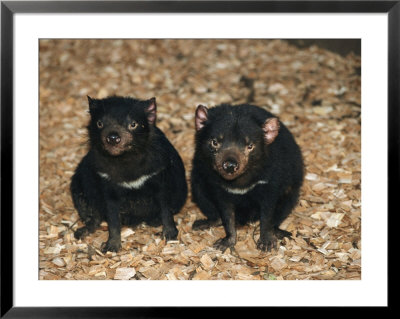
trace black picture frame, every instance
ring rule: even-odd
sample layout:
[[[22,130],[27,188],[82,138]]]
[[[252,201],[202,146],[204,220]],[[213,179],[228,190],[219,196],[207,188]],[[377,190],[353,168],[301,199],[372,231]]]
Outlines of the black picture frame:
[[[76,307],[37,307],[33,308],[15,307],[13,300],[13,247],[12,243],[13,233],[13,105],[13,26],[14,13],[121,13],[131,12],[142,13],[146,12],[173,13],[194,13],[205,12],[209,13],[240,12],[253,13],[257,12],[286,13],[388,13],[388,169],[388,212],[398,210],[394,199],[398,196],[399,178],[399,138],[400,66],[400,0],[396,1],[1,1],[1,216],[1,277],[0,281],[1,289],[1,317],[10,318],[101,318],[161,317],[165,318],[186,317],[183,313],[192,311],[185,308],[138,308],[124,307],[120,308],[110,307],[88,307],[84,308]],[[217,310],[213,309],[212,315],[218,315]],[[226,315],[226,309],[218,309]]]

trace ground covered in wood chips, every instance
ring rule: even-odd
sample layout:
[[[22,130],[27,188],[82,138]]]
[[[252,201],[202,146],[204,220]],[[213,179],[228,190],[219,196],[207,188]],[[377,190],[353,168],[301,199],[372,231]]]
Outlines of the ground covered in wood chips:
[[[315,46],[300,49],[281,40],[40,40],[40,180],[39,243],[40,251],[39,278],[44,280],[61,279],[132,279],[211,279],[236,280],[357,279],[361,279],[361,177],[360,104],[361,58],[351,53],[344,57]],[[194,110],[199,103],[210,106],[224,102],[233,103],[251,102],[277,114],[293,133],[302,150],[306,167],[305,179],[298,205],[280,227],[293,233],[292,239],[281,240],[276,251],[260,252],[255,246],[259,231],[258,223],[239,228],[238,241],[234,249],[222,252],[211,247],[214,242],[225,235],[222,226],[205,231],[193,231],[191,227],[195,220],[203,217],[189,197],[185,206],[175,218],[179,232],[178,240],[167,243],[159,237],[160,227],[142,226],[122,229],[122,250],[117,253],[102,254],[99,249],[108,236],[106,222],[93,234],[81,241],[74,238],[73,231],[82,225],[73,206],[69,189],[70,180],[76,166],[87,151],[85,127],[89,119],[86,94],[99,99],[113,94],[147,99],[156,96],[158,108],[157,125],[162,129],[183,158],[189,183],[194,137]]]

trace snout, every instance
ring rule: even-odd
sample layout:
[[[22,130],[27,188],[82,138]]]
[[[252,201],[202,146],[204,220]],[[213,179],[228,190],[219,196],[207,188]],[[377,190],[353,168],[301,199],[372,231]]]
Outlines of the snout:
[[[107,135],[106,140],[107,143],[113,146],[119,144],[121,142],[121,138],[120,135],[116,132],[112,132]]]
[[[232,147],[219,151],[214,158],[214,168],[219,174],[222,177],[226,180],[232,180],[237,178],[245,172],[247,168],[248,158],[247,154],[237,147]]]
[[[237,161],[236,160],[231,158],[232,159],[227,159],[227,160],[223,162],[222,167],[225,172],[229,174],[233,174],[234,173],[239,169],[239,165]]]
[[[131,133],[125,128],[118,125],[106,125],[101,132],[101,141],[103,150],[110,155],[115,156],[121,155],[127,151],[130,151],[133,147],[133,137]]]

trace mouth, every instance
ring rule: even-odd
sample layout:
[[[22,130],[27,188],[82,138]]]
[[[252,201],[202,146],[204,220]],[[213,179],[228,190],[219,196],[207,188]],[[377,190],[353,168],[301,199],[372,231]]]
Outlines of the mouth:
[[[241,174],[231,173],[226,173],[220,172],[220,175],[226,180],[233,180],[239,176]]]
[[[113,156],[117,156],[122,154],[125,150],[125,149],[120,147],[116,147],[105,145],[107,146],[104,146],[105,151],[109,154]]]
[[[121,155],[126,152],[132,149],[132,145],[112,145],[105,143],[103,143],[103,148],[109,155],[113,156],[117,156]]]
[[[229,181],[233,180],[239,177],[244,171],[244,169],[240,169],[230,172],[226,172],[223,168],[222,166],[214,166],[214,168],[222,178]]]

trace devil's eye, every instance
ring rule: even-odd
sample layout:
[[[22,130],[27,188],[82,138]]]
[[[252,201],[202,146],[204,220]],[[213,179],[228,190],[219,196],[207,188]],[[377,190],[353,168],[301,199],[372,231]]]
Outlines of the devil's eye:
[[[100,120],[98,120],[97,123],[96,122],[98,128],[103,128],[103,122]]]
[[[128,129],[130,130],[134,130],[136,129],[138,125],[137,122],[133,121],[128,125]]]
[[[247,145],[247,149],[250,151],[254,149],[254,145],[255,144],[251,143]]]
[[[217,148],[219,145],[218,141],[216,140],[218,139],[212,139],[211,142],[212,147]]]

